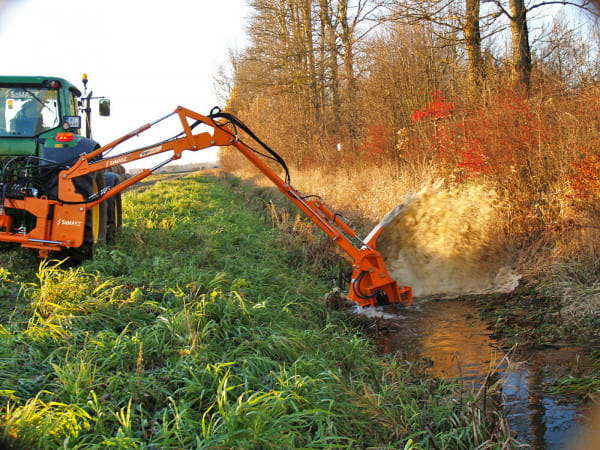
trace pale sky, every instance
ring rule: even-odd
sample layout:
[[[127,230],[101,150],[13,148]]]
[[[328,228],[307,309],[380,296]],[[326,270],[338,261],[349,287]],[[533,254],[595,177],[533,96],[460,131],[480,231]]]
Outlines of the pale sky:
[[[38,75],[57,76],[67,79],[82,89],[81,76],[86,73],[89,79],[88,88],[97,96],[105,96],[111,100],[111,117],[93,117],[94,138],[103,145],[140,126],[164,116],[180,105],[206,115],[214,105],[224,107],[215,96],[213,79],[222,64],[227,64],[230,49],[242,49],[245,43],[245,21],[250,12],[244,0],[171,0],[167,2],[155,0],[16,0],[7,3],[0,2],[0,35],[3,75]],[[216,151],[203,151],[185,160],[215,159]],[[157,128],[155,140],[171,137]],[[134,147],[141,144],[132,141]]]

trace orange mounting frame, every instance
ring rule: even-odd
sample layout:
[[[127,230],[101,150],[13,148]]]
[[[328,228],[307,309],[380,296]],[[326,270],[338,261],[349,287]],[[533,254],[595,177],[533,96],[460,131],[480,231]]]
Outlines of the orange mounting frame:
[[[215,146],[233,146],[261,171],[294,203],[339,246],[348,254],[352,261],[353,273],[348,297],[362,307],[391,303],[412,302],[412,291],[410,287],[399,285],[387,272],[383,258],[376,248],[376,241],[383,228],[377,227],[364,242],[357,236],[355,231],[319,199],[309,199],[304,197],[292,186],[276,174],[254,151],[235,136],[223,123],[180,106],[173,112],[153,123],[149,123],[94,151],[83,155],[69,168],[59,173],[58,188],[58,200],[28,197],[21,200],[5,199],[4,207],[26,210],[36,217],[36,227],[26,234],[9,233],[11,216],[0,214],[0,241],[18,242],[25,247],[36,248],[43,257],[48,255],[49,251],[59,250],[63,247],[80,247],[83,242],[86,212],[98,204],[119,193],[148,176],[167,163],[180,158],[184,150],[196,151]],[[97,199],[90,201],[85,199],[76,190],[72,180],[77,177],[166,152],[174,151],[166,161],[151,169],[145,169],[111,188]],[[108,157],[102,155],[125,141],[145,131],[174,114],[178,116],[184,131],[183,136],[158,144]],[[206,132],[194,134],[190,120],[196,123],[202,123],[211,128],[212,133]],[[354,245],[351,239],[357,240],[361,246]]]

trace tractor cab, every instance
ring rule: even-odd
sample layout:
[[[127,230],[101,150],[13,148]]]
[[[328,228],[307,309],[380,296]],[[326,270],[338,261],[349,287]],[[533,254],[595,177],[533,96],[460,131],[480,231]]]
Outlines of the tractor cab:
[[[38,162],[42,165],[49,163],[68,163],[82,153],[88,153],[99,145],[92,140],[91,125],[91,111],[90,104],[93,99],[92,94],[82,96],[82,92],[74,85],[62,78],[30,76],[0,76],[0,159],[17,156],[27,156],[41,158]],[[109,100],[100,96],[100,115],[109,115]],[[83,85],[87,86],[87,78],[84,74]],[[85,120],[85,131],[82,118],[81,113]]]
[[[33,138],[52,131],[58,132],[67,129],[78,134],[81,122],[78,114],[80,90],[65,80],[58,78],[32,77],[11,77],[1,76],[0,81],[0,138]],[[1,147],[0,153],[4,153]]]

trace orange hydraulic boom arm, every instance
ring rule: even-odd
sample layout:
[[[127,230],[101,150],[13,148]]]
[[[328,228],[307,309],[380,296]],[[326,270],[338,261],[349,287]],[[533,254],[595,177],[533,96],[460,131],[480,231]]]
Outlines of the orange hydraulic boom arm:
[[[359,238],[354,230],[338,215],[334,213],[318,198],[303,197],[287,180],[282,179],[258,156],[256,151],[239,139],[235,133],[236,126],[243,128],[259,143],[264,146],[243,124],[232,116],[218,111],[207,117],[180,106],[174,112],[152,123],[147,124],[108,144],[80,157],[71,167],[60,172],[58,186],[58,200],[27,197],[23,200],[5,200],[12,202],[7,207],[27,209],[37,217],[36,227],[25,236],[16,235],[11,240],[24,246],[37,248],[42,256],[46,256],[50,250],[58,250],[62,247],[77,247],[82,245],[86,211],[138,182],[169,162],[180,158],[184,150],[196,151],[215,146],[233,146],[269,178],[276,186],[349,255],[352,260],[353,273],[348,297],[361,306],[372,306],[405,301],[410,304],[412,300],[411,287],[401,286],[390,276],[385,267],[383,258],[376,248],[376,241],[383,228],[376,228],[364,241]],[[95,198],[84,199],[76,190],[73,181],[77,177],[169,151],[174,152],[167,160],[150,169],[145,169],[102,193]],[[159,122],[174,115],[178,116],[184,131],[177,137],[157,144],[109,157],[102,156],[127,140],[147,130]],[[193,133],[193,129],[200,124],[208,125],[212,132]],[[267,148],[286,169],[285,164],[274,152]],[[354,244],[351,239],[355,240],[359,245]],[[14,202],[23,202],[17,206]],[[49,214],[51,208],[54,214]]]

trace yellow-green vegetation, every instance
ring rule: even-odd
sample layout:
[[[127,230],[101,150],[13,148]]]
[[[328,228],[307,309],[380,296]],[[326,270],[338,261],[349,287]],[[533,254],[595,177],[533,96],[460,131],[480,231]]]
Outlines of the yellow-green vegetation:
[[[126,224],[115,245],[97,249],[94,260],[75,268],[52,261],[38,262],[24,250],[6,250],[1,257],[0,291],[0,438],[10,448],[367,448],[499,448],[508,440],[502,419],[452,383],[426,378],[415,365],[378,355],[368,339],[351,327],[340,313],[328,310],[318,299],[328,287],[302,268],[297,259],[302,252],[291,253],[281,243],[280,229],[270,227],[270,218],[257,213],[243,196],[217,178],[195,174],[128,193],[124,202]]]

